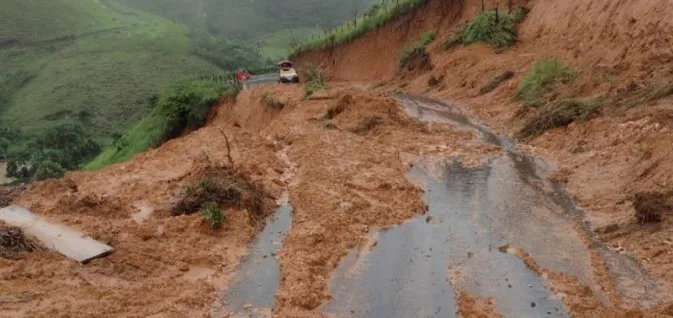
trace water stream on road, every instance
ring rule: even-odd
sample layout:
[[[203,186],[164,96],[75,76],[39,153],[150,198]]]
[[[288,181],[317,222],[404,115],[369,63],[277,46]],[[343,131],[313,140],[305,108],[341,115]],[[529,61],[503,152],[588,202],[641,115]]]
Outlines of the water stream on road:
[[[291,226],[291,207],[287,204],[282,204],[279,208],[275,218],[268,223],[252,247],[251,252],[238,267],[237,279],[227,291],[224,296],[224,309],[245,317],[267,317],[275,303],[275,293],[280,281],[280,270],[278,262],[275,256],[280,248],[285,235]]]

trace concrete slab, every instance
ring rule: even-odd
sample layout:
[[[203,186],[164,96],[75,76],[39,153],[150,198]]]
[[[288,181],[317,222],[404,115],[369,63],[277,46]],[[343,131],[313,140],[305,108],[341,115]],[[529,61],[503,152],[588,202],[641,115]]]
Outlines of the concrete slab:
[[[46,247],[57,251],[63,255],[82,263],[86,263],[96,258],[107,256],[113,252],[113,248],[105,244],[99,242],[84,234],[59,224],[54,224],[34,214],[28,210],[16,205],[12,205],[4,208],[0,208],[0,219],[8,224],[22,228],[25,233],[35,237]]]

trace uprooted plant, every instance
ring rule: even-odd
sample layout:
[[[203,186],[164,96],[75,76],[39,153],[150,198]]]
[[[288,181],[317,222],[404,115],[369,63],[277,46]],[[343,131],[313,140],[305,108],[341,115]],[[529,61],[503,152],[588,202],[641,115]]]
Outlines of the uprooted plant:
[[[43,248],[25,235],[21,229],[17,227],[9,226],[11,227],[0,227],[0,257],[10,259],[15,259],[23,253],[28,253],[42,250]]]
[[[252,181],[245,175],[229,167],[217,167],[212,166],[203,168],[198,174],[199,178],[191,184],[183,188],[182,198],[172,210],[173,215],[180,215],[200,213],[215,229],[220,227],[226,219],[225,210],[231,208],[244,209],[248,211],[249,218],[256,224],[262,221],[270,211],[271,207],[270,197],[264,190],[262,186]]]

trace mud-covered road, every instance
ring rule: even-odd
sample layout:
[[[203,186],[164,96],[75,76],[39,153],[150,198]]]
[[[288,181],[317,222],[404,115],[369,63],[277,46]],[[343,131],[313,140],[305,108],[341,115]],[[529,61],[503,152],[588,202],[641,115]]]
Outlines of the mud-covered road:
[[[456,317],[461,310],[459,296],[464,293],[493,302],[493,311],[506,317],[571,317],[570,312],[553,286],[564,282],[549,277],[550,272],[576,278],[582,285],[589,286],[598,300],[607,301],[611,296],[592,268],[592,246],[599,246],[593,251],[606,261],[609,275],[617,280],[616,292],[624,299],[642,305],[659,301],[656,282],[645,273],[636,262],[599,245],[580,224],[581,213],[564,189],[544,178],[554,168],[543,159],[519,153],[513,140],[495,134],[486,127],[462,114],[454,107],[426,97],[399,95],[395,97],[406,112],[420,121],[453,125],[459,129],[476,132],[480,137],[473,144],[491,144],[500,148],[502,153],[472,167],[461,164],[458,158],[419,158],[406,177],[425,189],[424,200],[429,208],[426,213],[395,227],[373,229],[365,246],[352,250],[333,273],[329,289],[334,298],[321,307],[322,314],[343,317]],[[282,205],[275,221],[271,222],[254,246],[250,255],[240,267],[237,283],[222,296],[225,307],[244,316],[267,316],[276,303],[272,295],[278,286],[281,274],[276,259],[272,257],[279,249],[280,239],[289,228],[290,208]]]

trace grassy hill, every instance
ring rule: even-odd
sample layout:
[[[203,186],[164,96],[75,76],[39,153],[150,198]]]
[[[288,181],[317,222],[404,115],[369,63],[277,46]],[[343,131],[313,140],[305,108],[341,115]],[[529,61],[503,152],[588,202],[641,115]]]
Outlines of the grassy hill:
[[[0,78],[0,122],[22,128],[27,135],[36,135],[49,128],[63,123],[80,121],[83,116],[88,118],[89,126],[101,137],[117,132],[122,132],[149,110],[144,106],[147,98],[170,84],[185,78],[222,71],[210,62],[191,54],[193,42],[188,35],[189,31],[184,25],[108,0],[9,0],[0,5]]]
[[[321,29],[336,26],[353,17],[353,10],[363,13],[377,0],[336,0],[326,1],[304,0],[143,0],[119,0],[126,4],[186,24],[193,28],[206,31],[212,35],[229,38],[252,40],[260,43],[265,56],[276,58],[287,54],[291,38],[296,37],[300,41]]]

